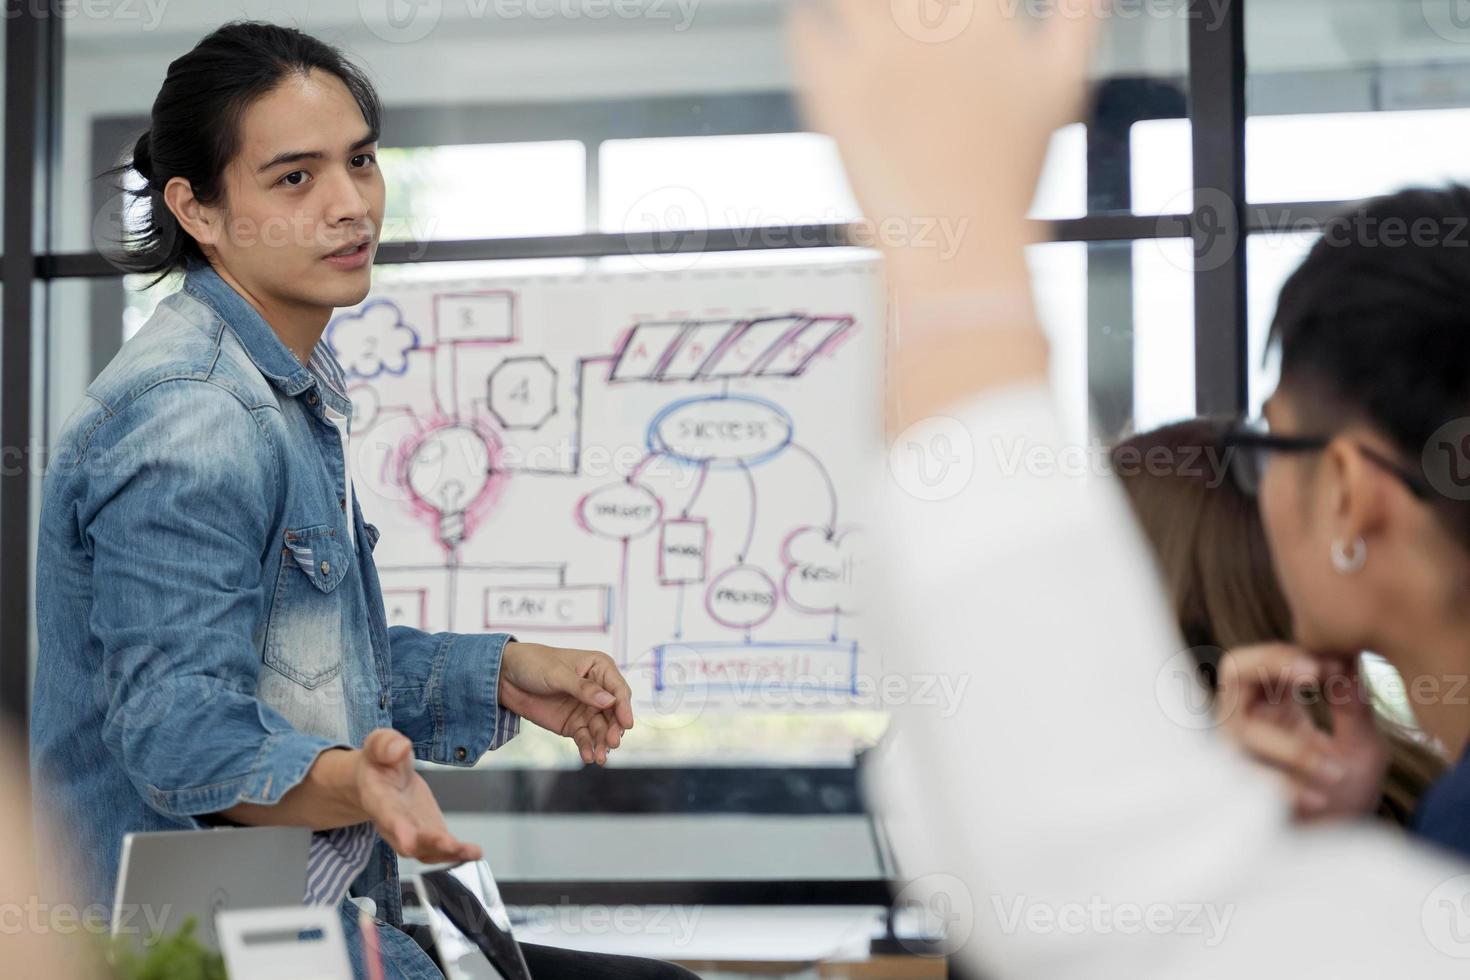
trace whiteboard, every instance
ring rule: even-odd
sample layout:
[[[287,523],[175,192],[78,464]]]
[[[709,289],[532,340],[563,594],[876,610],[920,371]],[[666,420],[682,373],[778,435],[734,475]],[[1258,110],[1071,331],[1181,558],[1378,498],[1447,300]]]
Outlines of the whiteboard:
[[[687,711],[712,706],[785,710],[852,705],[872,668],[854,602],[861,532],[859,475],[880,439],[885,309],[881,273],[875,260],[859,258],[819,264],[382,284],[361,305],[335,315],[324,336],[347,372],[353,407],[350,444],[354,485],[366,518],[381,531],[375,553],[389,622],[434,631],[514,633],[521,640],[607,651],[622,666],[640,707]]]

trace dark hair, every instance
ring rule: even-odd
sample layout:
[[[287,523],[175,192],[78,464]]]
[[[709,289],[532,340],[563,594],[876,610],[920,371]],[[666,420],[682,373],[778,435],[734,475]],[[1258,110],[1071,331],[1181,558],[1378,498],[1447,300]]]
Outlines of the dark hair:
[[[155,283],[174,271],[205,260],[199,244],[181,228],[163,199],[162,191],[173,176],[187,179],[199,201],[212,205],[222,199],[222,173],[240,149],[242,117],[253,102],[276,88],[287,77],[319,70],[340,78],[355,100],[374,139],[381,125],[381,103],[373,85],[364,73],[333,46],[298,30],[262,22],[231,22],[203,38],[192,50],[172,62],[151,108],[150,129],[138,137],[130,160],[107,173],[117,176],[133,170],[147,182],[145,187],[125,193],[148,202],[148,214],[143,226],[124,235],[119,262],[127,271],[158,274]]]
[[[1413,188],[1371,201],[1327,222],[1322,236],[1282,288],[1271,330],[1271,343],[1279,346],[1282,385],[1307,414],[1303,420],[1330,434],[1344,419],[1371,425],[1391,441],[1415,472],[1422,468],[1426,443],[1444,423],[1470,415],[1470,187],[1451,185],[1442,189]],[[1461,543],[1470,546],[1470,505],[1441,496],[1434,506]]]
[[[1198,652],[1205,680],[1214,687],[1219,650],[1282,639],[1291,635],[1291,614],[1275,580],[1265,533],[1254,501],[1241,492],[1226,471],[1230,458],[1221,445],[1230,420],[1202,418],[1172,424],[1127,438],[1113,447],[1110,456],[1113,471],[1119,476],[1147,538],[1152,542],[1186,644]]]
[[[1133,436],[1113,447],[1110,458],[1146,538],[1153,547],[1183,638],[1193,654],[1202,677],[1212,691],[1216,688],[1221,653],[1236,647],[1267,642],[1292,642],[1290,610],[1273,569],[1258,506],[1226,473],[1230,458],[1221,441],[1229,421],[1205,418],[1185,421]],[[1416,732],[1401,726],[1378,708],[1373,715],[1388,747],[1389,763],[1377,810],[1379,817],[1407,826],[1427,788],[1446,770],[1446,763]],[[1331,727],[1320,699],[1308,706],[1315,722],[1325,730]]]

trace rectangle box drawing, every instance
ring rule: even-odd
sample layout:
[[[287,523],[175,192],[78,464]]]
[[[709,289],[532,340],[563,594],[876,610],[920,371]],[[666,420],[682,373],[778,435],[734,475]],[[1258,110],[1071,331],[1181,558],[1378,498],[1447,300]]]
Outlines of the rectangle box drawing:
[[[440,293],[434,297],[435,338],[439,342],[511,343],[517,339],[514,294],[507,290],[488,290],[475,292]]]
[[[806,694],[826,693],[857,696],[858,642],[845,640],[829,642],[692,642],[663,644],[654,648],[654,691],[680,689],[722,693],[745,694],[798,692]]]
[[[661,523],[659,543],[659,578],[662,585],[677,585],[703,583],[706,579],[708,566],[708,545],[709,535],[707,522],[702,519],[672,519]]]
[[[484,591],[484,625],[486,629],[509,631],[535,629],[575,632],[604,632],[611,621],[611,588],[607,586],[494,586]]]
[[[387,624],[408,626],[420,629],[427,629],[427,590],[422,588],[387,587],[382,589]]]

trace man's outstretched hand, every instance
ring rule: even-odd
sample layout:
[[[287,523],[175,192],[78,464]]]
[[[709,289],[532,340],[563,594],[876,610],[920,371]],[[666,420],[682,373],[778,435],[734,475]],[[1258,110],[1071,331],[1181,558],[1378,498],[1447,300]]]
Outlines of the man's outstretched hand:
[[[370,732],[356,758],[355,779],[358,802],[380,834],[398,854],[431,864],[479,860],[482,855],[480,847],[457,840],[449,831],[442,813],[425,780],[415,769],[411,742],[404,735],[390,728],[381,728]]]
[[[543,728],[574,740],[584,764],[605,764],[609,751],[618,747],[625,732],[634,726],[630,688],[610,656],[598,651],[557,648],[535,643],[507,642],[502,659],[499,687],[499,702],[504,707]]]

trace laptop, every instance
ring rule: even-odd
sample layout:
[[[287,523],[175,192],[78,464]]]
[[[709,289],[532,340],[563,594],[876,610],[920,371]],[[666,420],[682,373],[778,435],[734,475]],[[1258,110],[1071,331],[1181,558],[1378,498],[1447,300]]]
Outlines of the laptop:
[[[487,862],[483,860],[403,875],[404,921],[427,924],[433,939],[436,959],[448,980],[531,980],[530,972],[512,933],[511,921]]]
[[[176,932],[191,915],[196,918],[195,934],[207,948],[220,949],[214,915],[224,909],[257,909],[302,905],[306,890],[306,870],[312,832],[306,827],[256,827],[134,833],[124,836],[112,918],[112,936],[134,936],[139,943]]]

